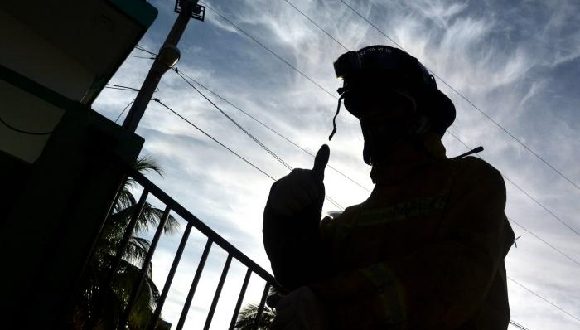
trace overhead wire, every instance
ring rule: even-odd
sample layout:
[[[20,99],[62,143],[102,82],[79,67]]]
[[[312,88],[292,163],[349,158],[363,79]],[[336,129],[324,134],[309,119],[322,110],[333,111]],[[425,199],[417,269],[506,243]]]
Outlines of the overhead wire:
[[[117,117],[114,122],[117,123],[124,113],[128,110],[130,106],[134,103],[135,99],[133,99],[124,107]]]
[[[103,88],[116,90],[120,90],[124,91],[128,89],[116,87],[108,85],[107,85]]]
[[[274,177],[261,168],[254,164],[244,157],[233,150],[205,131],[176,111],[157,98],[151,99],[156,102],[165,108],[179,118],[191,126],[222,147],[247,164],[257,170],[261,173],[274,181],[277,181]]]
[[[140,90],[136,88],[128,86],[118,84],[115,84],[111,85],[106,85],[105,88],[116,90],[127,91],[139,92]],[[134,103],[135,99],[133,99],[125,106],[116,118],[114,122],[117,123],[122,116],[130,107],[133,103]],[[154,54],[154,53],[142,48],[143,47],[137,46],[136,47],[138,50],[145,51],[149,53]],[[158,92],[158,88],[156,88],[154,92]],[[135,56],[133,57],[137,57],[141,58],[143,57]],[[155,58],[150,58],[153,59]]]
[[[209,88],[197,80],[193,78],[183,71],[179,70],[180,74],[186,78],[190,80],[190,82],[197,85],[222,101],[228,104],[260,125],[289,143],[303,152],[314,158],[315,158],[315,154],[303,147],[275,129],[266,124],[265,123],[233,103],[224,97]],[[367,192],[371,192],[371,190],[359,182],[349,176],[339,169],[329,164],[326,166],[331,169],[352,183],[358,186]]]
[[[296,142],[286,136],[241,108],[203,84],[183,71],[179,70],[180,75],[188,79],[192,83],[200,87],[227,104],[251,119],[260,125],[300,150],[312,157],[315,158],[315,154],[307,149],[303,147]],[[328,163],[327,167],[367,192],[371,192],[371,189],[370,189],[346,174],[341,170],[329,164]],[[148,50],[141,46],[136,46],[137,49],[157,56],[154,52]],[[178,70],[177,66],[174,70]]]
[[[112,84],[114,85],[110,85],[104,86],[110,88],[115,88],[125,90],[129,90],[137,92],[141,91],[137,88],[132,87],[118,84]]]
[[[298,73],[303,77],[323,91],[328,95],[334,99],[338,99],[338,96],[334,93],[332,93],[325,88],[301,70],[292,64],[287,60],[275,52],[270,48],[260,41],[255,37],[226,17],[217,10],[206,4],[208,3],[204,3],[204,6],[211,11],[224,20],[244,35],[253,41],[272,55]]]
[[[293,168],[278,155],[270,149],[262,142],[251,133],[243,127],[235,120],[224,111],[208,97],[203,93],[183,75],[181,73],[177,67],[172,70],[187,84],[208,102],[226,118],[233,124],[241,131],[249,137],[261,148],[269,154],[278,162],[291,171]]]
[[[278,155],[273,151],[266,146],[262,141],[257,138],[242,126],[224,111],[208,97],[197,88],[183,76],[179,70],[175,67],[174,72],[177,74],[193,89],[208,102],[225,117],[231,122],[240,130],[254,141],[258,146],[269,154],[277,161],[285,167],[290,170],[294,169]],[[345,208],[337,202],[331,196],[326,196],[326,199],[332,204],[341,209]]]
[[[196,125],[191,121],[157,98],[154,98],[151,100],[156,102],[184,121],[191,126],[234,155],[238,158],[268,177],[274,181],[277,180],[270,174],[233,150],[233,149],[227,146],[216,138],[211,135]],[[339,209],[344,210],[344,207],[337,202],[329,196],[325,196],[325,199]],[[212,101],[208,99],[210,102]]]
[[[142,46],[141,45],[137,45],[135,48],[141,51],[150,54],[148,55],[152,55],[153,59],[157,57],[157,54],[149,50],[148,50]]]
[[[347,51],[349,51],[349,49],[332,35],[323,28],[315,21],[312,19],[296,6],[295,4],[288,0],[281,0],[285,2],[298,12],[312,24],[331,39],[341,46],[341,47]]]
[[[572,314],[563,308],[538,293],[524,285],[520,282],[509,276],[507,276],[508,279],[517,285],[535,296],[540,299],[549,304],[553,307],[577,321],[580,322],[580,318]]]
[[[473,102],[462,93],[446,81],[434,71],[430,70],[432,74],[461,98],[469,104],[490,122],[501,130],[532,155],[539,160],[579,191],[580,191],[580,186],[573,181],[570,177],[554,166],[538,153],[513,134],[506,128],[481,109]],[[382,35],[395,45],[404,51],[404,48],[373,23],[367,18],[349,4],[343,0],[339,0],[354,13],[361,18]]]
[[[508,217],[508,220],[523,230],[527,233],[531,235],[545,244],[553,250],[566,258],[580,267],[580,262],[556,247],[541,237],[518,222],[512,217]],[[464,146],[467,150],[471,150],[471,147],[469,146],[459,137],[452,131],[448,130],[447,132],[456,140]],[[501,176],[521,191],[525,193],[525,195],[534,200],[536,200],[524,190],[517,185],[508,177],[504,174]],[[548,213],[553,214],[553,211]],[[545,211],[547,209],[544,207]]]
[[[512,320],[510,320],[510,324],[517,328],[521,330],[530,330],[530,329]]]

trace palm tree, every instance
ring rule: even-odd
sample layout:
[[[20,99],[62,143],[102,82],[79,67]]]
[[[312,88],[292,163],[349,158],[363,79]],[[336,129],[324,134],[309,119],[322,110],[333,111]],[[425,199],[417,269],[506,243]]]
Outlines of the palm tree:
[[[137,206],[137,202],[131,191],[136,182],[130,177],[123,186],[119,194],[111,216],[107,220],[96,245],[94,254],[88,265],[81,282],[81,289],[76,304],[72,324],[72,329],[114,329],[126,307],[133,288],[138,280],[140,272],[143,266],[148,267],[144,283],[128,318],[129,329],[143,329],[148,323],[152,315],[159,297],[158,289],[152,280],[152,265],[143,265],[150,246],[150,242],[138,235],[158,226],[162,216],[163,211],[146,202],[143,209],[138,218],[135,228],[113,277],[109,279],[109,272],[115,258],[116,252],[125,230]],[[135,165],[135,169],[141,173],[152,171],[162,176],[162,171],[156,163],[149,158],[140,158]],[[169,216],[163,228],[164,233],[174,233],[180,225],[173,216]],[[161,319],[157,325],[157,329],[169,329],[171,325]]]
[[[240,312],[237,321],[235,325],[235,329],[244,330],[263,330],[270,329],[275,316],[275,310],[264,305],[261,317],[256,327],[254,322],[258,312],[258,306],[254,304],[247,304]]]

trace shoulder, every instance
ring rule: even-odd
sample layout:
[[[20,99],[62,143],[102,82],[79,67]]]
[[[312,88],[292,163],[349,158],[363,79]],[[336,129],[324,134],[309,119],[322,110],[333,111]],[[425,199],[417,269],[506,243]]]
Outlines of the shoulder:
[[[499,170],[482,159],[475,157],[466,157],[462,158],[449,160],[451,163],[460,180],[475,183],[482,183],[486,182],[504,185],[504,180]]]
[[[506,196],[506,191],[505,182],[499,170],[482,159],[474,157],[467,157],[458,159],[450,159],[449,162],[453,178],[451,186],[451,192],[455,199],[469,198],[466,196],[478,196],[482,200],[488,200],[492,199],[505,200]]]

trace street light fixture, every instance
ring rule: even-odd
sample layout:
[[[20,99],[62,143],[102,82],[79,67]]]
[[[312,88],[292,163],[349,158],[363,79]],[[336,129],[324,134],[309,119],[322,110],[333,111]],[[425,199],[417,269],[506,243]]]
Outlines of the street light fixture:
[[[161,50],[157,60],[162,64],[164,65],[166,69],[170,69],[172,68],[176,65],[179,60],[181,55],[180,51],[176,46],[172,45],[164,45]]]

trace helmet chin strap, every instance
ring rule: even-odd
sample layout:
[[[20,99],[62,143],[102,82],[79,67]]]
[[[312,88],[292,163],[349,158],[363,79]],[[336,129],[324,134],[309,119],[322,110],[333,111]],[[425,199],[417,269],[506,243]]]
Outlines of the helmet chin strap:
[[[329,136],[329,141],[331,141],[337,130],[336,121],[336,119],[340,111],[342,103],[342,101],[344,97],[344,93],[341,93],[340,98],[339,96],[336,112],[333,118],[333,129],[330,135]]]

